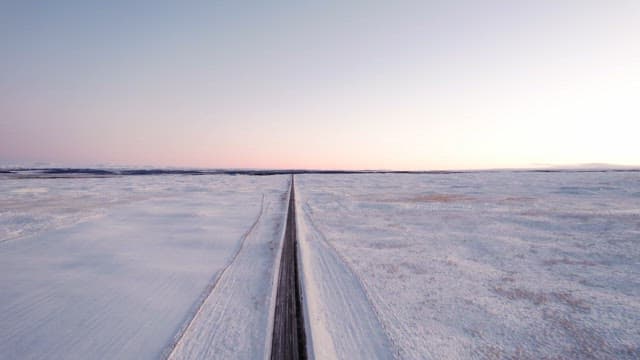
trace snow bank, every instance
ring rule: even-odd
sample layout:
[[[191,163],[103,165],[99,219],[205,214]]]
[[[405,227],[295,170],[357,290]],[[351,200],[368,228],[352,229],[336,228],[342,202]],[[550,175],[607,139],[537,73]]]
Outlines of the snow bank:
[[[280,190],[265,194],[261,213],[249,230],[243,237],[241,246],[229,266],[225,268],[217,280],[210,293],[184,332],[177,340],[169,354],[169,359],[252,359],[269,358],[271,346],[271,333],[273,326],[273,315],[275,304],[275,293],[279,264],[279,255],[281,251],[288,200],[288,191],[283,192]]]
[[[392,358],[392,348],[388,339],[367,296],[366,291],[358,278],[324,237],[323,233],[316,227],[311,212],[304,199],[297,193],[296,210],[301,278],[308,351],[314,359],[383,359]]]

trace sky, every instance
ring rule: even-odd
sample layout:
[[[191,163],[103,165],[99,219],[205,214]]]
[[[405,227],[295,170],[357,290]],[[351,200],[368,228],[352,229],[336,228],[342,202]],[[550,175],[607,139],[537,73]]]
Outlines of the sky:
[[[511,168],[593,163],[640,166],[640,0],[592,0],[308,1],[91,1],[0,0],[0,164],[49,164],[61,166],[127,166],[233,168],[379,169],[410,170]]]

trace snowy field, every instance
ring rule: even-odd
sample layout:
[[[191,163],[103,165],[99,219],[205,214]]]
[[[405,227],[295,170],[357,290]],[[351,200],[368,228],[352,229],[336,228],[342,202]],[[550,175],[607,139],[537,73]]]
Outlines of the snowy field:
[[[316,358],[366,359],[396,357],[404,359],[640,359],[640,172],[542,173],[483,172],[455,174],[398,174],[304,175],[296,176],[298,224],[308,331]]]
[[[270,345],[270,328],[272,286],[286,209],[289,176],[134,176],[45,179],[23,179],[4,174],[0,181],[0,359],[157,359],[165,356],[199,358],[214,352],[221,355],[242,354],[244,358],[262,358]]]
[[[296,176],[296,205],[302,291],[309,352],[316,359],[640,359],[640,172],[480,172],[450,174],[305,174]],[[266,359],[270,351],[274,293],[288,199],[289,176],[169,175],[39,178],[0,175],[0,359]]]

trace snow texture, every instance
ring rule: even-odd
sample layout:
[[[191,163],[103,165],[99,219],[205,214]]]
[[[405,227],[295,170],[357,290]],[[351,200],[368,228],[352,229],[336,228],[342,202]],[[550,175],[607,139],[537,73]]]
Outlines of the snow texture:
[[[348,358],[363,351],[370,351],[367,358],[438,359],[486,359],[505,358],[528,359],[640,359],[640,172],[549,173],[525,172],[478,172],[457,174],[396,174],[302,175],[296,177],[298,207],[305,223],[300,231],[306,298],[315,358]],[[374,343],[385,343],[380,331],[389,339],[391,356],[367,341],[367,333],[357,333],[364,328],[373,331]]]
[[[275,292],[280,258],[288,198],[288,191],[279,191],[268,194],[264,199],[261,213],[244,237],[240,248],[229,265],[218,278],[211,292],[170,353],[169,359],[250,359],[269,358],[271,346],[271,336],[275,303]]]
[[[365,359],[390,358],[392,349],[361,283],[357,277],[316,227],[307,206],[301,206],[298,198],[296,209],[301,277],[308,353],[315,359]]]
[[[168,353],[203,303],[207,304],[219,302],[215,297],[235,296],[244,304],[251,301],[256,304],[243,315],[250,322],[231,334],[237,335],[236,344],[250,358],[263,351],[267,328],[263,308],[268,308],[273,267],[288,187],[288,176],[165,176],[59,179],[26,179],[4,178],[0,183],[0,357],[6,359],[157,359]],[[240,291],[247,276],[254,283],[261,279],[264,285]],[[210,292],[216,282],[224,290]],[[249,332],[241,333],[253,324],[258,325]],[[228,322],[210,325],[224,327]],[[257,293],[261,298],[248,298]]]

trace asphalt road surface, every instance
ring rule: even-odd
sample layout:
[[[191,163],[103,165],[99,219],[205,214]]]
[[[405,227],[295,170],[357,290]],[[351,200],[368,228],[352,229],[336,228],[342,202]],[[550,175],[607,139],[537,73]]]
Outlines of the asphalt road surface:
[[[296,228],[295,213],[295,187],[293,174],[292,177],[286,226],[280,265],[276,299],[271,357],[272,360],[288,360],[307,359],[303,317],[300,294],[300,285],[298,277]]]

